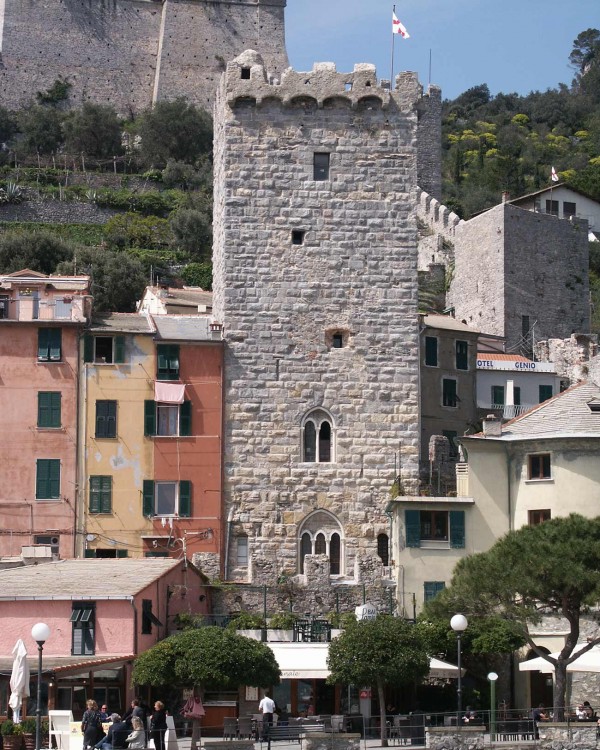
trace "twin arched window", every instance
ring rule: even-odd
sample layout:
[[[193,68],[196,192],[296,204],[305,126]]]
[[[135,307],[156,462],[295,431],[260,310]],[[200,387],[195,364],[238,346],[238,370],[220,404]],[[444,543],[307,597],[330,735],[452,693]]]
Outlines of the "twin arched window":
[[[329,557],[331,575],[339,575],[343,572],[342,555],[342,532],[341,527],[335,516],[326,511],[316,511],[305,519],[300,530],[300,572],[304,574],[304,562],[306,555],[325,555]]]
[[[334,461],[333,421],[330,415],[324,409],[316,409],[308,413],[304,420],[302,429],[303,445],[303,461],[307,462],[326,463]]]

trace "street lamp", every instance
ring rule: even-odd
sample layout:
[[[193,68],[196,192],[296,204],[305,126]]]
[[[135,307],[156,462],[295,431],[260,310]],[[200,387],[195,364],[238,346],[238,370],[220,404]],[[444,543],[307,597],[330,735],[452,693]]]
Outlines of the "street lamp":
[[[40,750],[41,746],[41,693],[42,671],[42,655],[44,643],[49,637],[51,632],[49,627],[46,623],[39,622],[32,627],[31,634],[33,638],[38,644],[38,665],[37,688],[36,726],[36,750]]]
[[[450,624],[452,629],[456,632],[457,638],[457,662],[458,670],[457,693],[457,727],[461,725],[462,703],[462,680],[461,657],[461,636],[468,626],[467,618],[461,614],[456,614],[451,619]]]
[[[496,682],[498,678],[498,674],[494,672],[491,672],[486,676],[490,683],[490,741],[495,742],[496,722]]]

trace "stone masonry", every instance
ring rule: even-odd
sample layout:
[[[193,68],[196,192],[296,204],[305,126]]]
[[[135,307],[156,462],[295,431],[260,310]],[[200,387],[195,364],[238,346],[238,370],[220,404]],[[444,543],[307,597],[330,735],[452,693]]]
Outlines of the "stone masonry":
[[[448,306],[454,307],[456,318],[482,331],[506,337],[507,351],[521,351],[523,343],[550,337],[567,338],[574,332],[588,332],[590,327],[587,222],[580,220],[561,220],[554,216],[532,212],[504,203],[456,227],[454,273],[448,298]],[[534,329],[527,342],[523,341],[524,328]]]
[[[249,50],[228,64],[215,105],[214,316],[224,325],[225,359],[224,516],[228,518],[226,579],[273,586],[281,577],[319,592],[331,582],[357,584],[366,575],[369,581],[383,573],[377,553],[377,535],[390,533],[385,511],[400,452],[403,486],[415,490],[418,479],[418,354],[416,210],[419,113],[424,98],[415,73],[400,74],[394,92],[378,86],[374,66],[361,64],[351,74],[337,73],[333,64],[317,64],[308,74],[287,70],[279,84],[271,83],[261,56]],[[341,535],[341,571],[331,577],[327,557],[306,555],[304,574],[300,573],[299,535],[313,522]],[[304,462],[302,439],[304,418],[318,408],[332,423],[332,461]],[[249,537],[249,567],[236,567],[235,540],[240,535]],[[329,154],[329,179],[313,179],[314,153]],[[339,349],[331,344],[335,335],[344,343]]]
[[[36,92],[48,90],[59,76],[68,79],[72,86],[70,101],[76,107],[86,100],[113,105],[121,115],[126,116],[145,108],[155,101],[183,96],[210,111],[219,79],[227,61],[250,46],[260,50],[271,73],[277,76],[288,66],[284,33],[284,10],[287,0],[43,0],[6,0],[0,4],[3,21],[0,74],[0,104],[9,108],[17,108],[35,99]]]

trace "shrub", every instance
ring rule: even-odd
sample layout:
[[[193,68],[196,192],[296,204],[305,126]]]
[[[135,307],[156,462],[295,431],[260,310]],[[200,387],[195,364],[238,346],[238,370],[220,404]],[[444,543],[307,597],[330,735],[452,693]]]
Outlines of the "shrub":
[[[177,208],[183,199],[183,194],[178,191],[150,191],[142,193],[138,193],[125,189],[114,190],[102,189],[97,192],[97,205],[118,209],[157,216],[165,216]]]
[[[199,287],[206,291],[212,291],[212,263],[208,262],[200,263],[193,262],[185,266],[181,273],[182,278],[186,285],[190,286]]]
[[[298,618],[293,612],[279,612],[272,616],[269,621],[269,628],[285,630],[292,630]]]
[[[212,148],[212,123],[209,115],[180,98],[174,101],[160,101],[151,109],[146,110],[140,118],[138,132],[141,140],[139,149],[141,161],[147,166],[164,169],[170,159],[192,165],[201,154],[208,154]]]
[[[54,82],[52,86],[44,92],[37,92],[36,97],[39,104],[44,105],[57,105],[65,102],[68,98],[72,84],[66,79],[59,76]]]
[[[55,109],[36,105],[21,110],[18,116],[19,127],[23,135],[19,142],[27,154],[49,154],[59,149],[64,140],[62,126],[64,115]]]
[[[34,734],[36,731],[36,719],[31,717],[24,719],[21,723],[22,730],[24,734]]]
[[[227,626],[227,629],[232,630],[242,630],[261,629],[266,626],[265,619],[259,614],[244,611],[234,615]]]
[[[171,238],[171,233],[168,220],[154,216],[145,217],[135,213],[129,212],[112,217],[105,225],[105,236],[108,244],[121,248],[140,248],[155,249],[168,245]]]
[[[124,152],[121,140],[121,126],[116,111],[110,106],[86,102],[81,109],[70,112],[64,122],[65,143],[68,150],[74,153],[82,153],[92,158],[101,159],[109,159]]]

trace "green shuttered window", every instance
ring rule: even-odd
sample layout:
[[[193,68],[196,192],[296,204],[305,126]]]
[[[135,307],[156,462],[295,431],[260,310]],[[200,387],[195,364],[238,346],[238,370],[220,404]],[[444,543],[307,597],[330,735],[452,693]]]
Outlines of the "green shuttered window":
[[[60,499],[60,459],[38,459],[36,463],[36,499]]]
[[[40,428],[60,428],[61,424],[61,392],[38,392],[38,421],[37,426]]]
[[[191,517],[191,495],[192,487],[190,481],[184,480],[178,482],[156,482],[152,480],[143,480],[143,515],[148,518],[157,515],[177,515],[182,518]]]
[[[423,518],[420,510],[405,510],[405,535],[407,547],[420,547],[423,541],[426,543],[436,538],[434,534],[430,534],[428,539],[424,539],[421,531],[431,525],[430,521],[432,515],[432,511],[423,511]],[[465,548],[465,515],[464,511],[456,510],[451,511],[435,511],[435,516],[447,515],[447,525],[449,529],[449,546],[452,548]],[[438,526],[443,526],[441,519],[437,518]],[[440,537],[439,541],[443,541]]]
[[[38,361],[61,361],[61,352],[62,330],[59,328],[38,328]]]
[[[117,400],[96,400],[96,423],[95,438],[116,438],[117,434],[117,428],[116,424],[117,414]]]
[[[178,433],[177,428],[176,419],[169,420],[166,413],[158,414],[159,407],[162,407],[164,412],[168,411],[168,405],[160,404],[152,400],[146,400],[144,403],[144,435],[149,437],[158,436],[177,436],[184,437],[192,435],[192,402],[188,400],[184,401],[179,407]]]
[[[157,345],[157,380],[179,380],[179,346],[170,344]]]
[[[107,514],[112,512],[112,477],[98,475],[89,477],[89,488],[90,492],[89,501],[89,507],[90,513],[101,514],[99,513]]]

